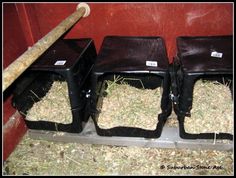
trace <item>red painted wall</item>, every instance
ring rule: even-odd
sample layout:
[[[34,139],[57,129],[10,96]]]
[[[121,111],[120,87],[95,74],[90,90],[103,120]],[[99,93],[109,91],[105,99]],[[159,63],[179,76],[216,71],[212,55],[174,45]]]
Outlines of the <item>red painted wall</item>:
[[[3,7],[3,45],[3,66],[4,68],[10,64],[12,62],[22,53],[27,49],[27,44],[25,38],[22,34],[23,34],[18,16],[17,10],[16,9],[15,4],[4,4]]]
[[[109,35],[149,36],[162,36],[165,40],[168,54],[170,61],[175,54],[175,40],[177,36],[192,36],[199,35],[203,36],[216,35],[228,35],[233,33],[233,3],[89,3],[91,10],[91,14],[87,17],[80,20],[67,35],[66,38],[75,38],[90,37],[94,39],[97,50],[99,50],[104,36]],[[21,54],[30,46],[45,35],[69,15],[76,9],[77,3],[17,3],[15,4],[3,4],[4,30],[3,58],[4,68],[8,65]],[[12,127],[12,130],[7,132],[4,136],[4,160],[10,154],[25,130],[23,129],[16,134],[16,128]],[[16,111],[10,106],[9,97],[8,101],[4,103],[4,125],[8,120],[9,116]],[[11,146],[5,147],[8,143]]]
[[[23,34],[23,32],[15,4],[3,4],[3,67],[5,68],[27,49],[27,42]],[[15,148],[21,138],[25,133],[27,129],[22,118],[17,114],[13,117],[11,117],[16,111],[11,105],[11,87],[4,92],[3,99],[4,103],[3,104],[3,132],[3,159],[5,160]],[[10,117],[12,118],[9,120]]]
[[[175,40],[177,36],[184,35],[225,35],[232,34],[233,30],[233,4],[227,3],[89,3],[91,10],[91,15],[78,22],[66,37],[67,38],[92,37],[95,41],[96,48],[99,49],[105,35],[119,35],[142,36],[162,36],[165,40],[170,61],[175,53]],[[39,26],[38,31],[43,35],[47,34],[50,30],[58,24],[75,10],[77,4],[69,3],[48,4],[27,4],[27,7],[35,11],[30,14],[34,14],[30,18],[34,26]]]

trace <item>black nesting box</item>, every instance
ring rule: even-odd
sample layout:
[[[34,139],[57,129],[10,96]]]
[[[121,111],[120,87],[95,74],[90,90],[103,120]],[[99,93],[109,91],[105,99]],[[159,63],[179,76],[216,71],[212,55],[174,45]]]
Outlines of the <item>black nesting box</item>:
[[[171,101],[169,97],[170,87],[170,78],[168,70],[168,60],[165,45],[163,39],[160,37],[138,37],[116,36],[106,36],[104,39],[92,72],[91,89],[91,114],[94,121],[97,133],[101,136],[125,136],[134,137],[157,138],[161,135],[161,132],[167,118],[171,113],[172,108]],[[139,80],[131,80],[127,81],[129,85],[139,88],[142,87],[139,81],[141,81],[146,89],[153,89],[156,87],[161,87],[163,91],[160,105],[162,112],[159,114],[157,110],[156,117],[158,123],[155,130],[151,130],[140,128],[119,126],[107,129],[99,127],[97,123],[99,115],[97,108],[98,101],[104,93],[104,89],[103,85],[105,80],[113,79],[114,75],[120,76],[126,78],[134,78]]]
[[[232,77],[233,69],[233,36],[208,36],[204,37],[200,36],[194,37],[177,37],[177,54],[171,67],[172,89],[172,99],[174,102],[174,109],[178,117],[180,130],[180,134],[181,138],[190,139],[233,139],[233,135],[228,133],[203,133],[195,134],[186,132],[184,127],[185,117],[187,116],[191,116],[191,112],[193,101],[193,94],[195,82],[200,79],[212,81],[217,81],[221,83],[227,81],[231,81],[229,85],[230,90],[232,96],[233,90],[233,75]]]
[[[27,114],[27,111],[32,107],[34,103],[38,101],[45,96],[54,81],[66,81],[68,86],[69,101],[73,118],[71,123],[69,124],[58,123],[49,121],[30,121],[25,119],[26,125],[31,129],[42,130],[61,131],[75,133],[81,132],[83,128],[83,123],[87,121],[89,115],[87,114],[86,105],[87,100],[86,95],[89,90],[89,79],[96,57],[96,52],[93,40],[91,39],[59,39],[30,66],[17,81],[12,102],[14,107],[15,107],[22,113]],[[30,92],[34,90],[34,93]]]

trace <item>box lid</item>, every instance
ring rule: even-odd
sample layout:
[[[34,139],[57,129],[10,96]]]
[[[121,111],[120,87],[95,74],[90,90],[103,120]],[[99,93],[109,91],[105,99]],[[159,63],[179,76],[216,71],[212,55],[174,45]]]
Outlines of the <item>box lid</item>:
[[[80,58],[80,57],[88,47],[92,41],[92,39],[86,39],[88,38],[84,39],[60,39],[57,41],[33,63],[30,67],[30,69],[35,70],[33,69],[40,70],[50,70],[70,69]]]
[[[232,36],[228,35],[229,36],[208,36],[202,37],[204,36],[188,37],[177,37],[177,56],[181,61],[184,72],[224,72],[229,73],[227,72],[232,72],[233,64],[233,40]]]
[[[163,39],[160,37],[139,37],[117,36],[109,36],[105,37],[98,55],[95,65],[94,71],[103,73],[108,72],[135,72],[135,71],[139,72],[162,71],[167,70],[168,66],[168,60],[164,43]]]

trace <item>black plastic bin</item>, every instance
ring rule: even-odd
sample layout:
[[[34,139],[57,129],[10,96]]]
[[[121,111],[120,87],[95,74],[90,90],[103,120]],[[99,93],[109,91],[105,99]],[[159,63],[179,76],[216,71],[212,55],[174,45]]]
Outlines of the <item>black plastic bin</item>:
[[[193,94],[195,82],[201,79],[223,83],[226,81],[232,81],[229,85],[230,91],[233,96],[233,65],[233,36],[198,36],[194,37],[177,37],[177,55],[174,60],[173,64],[171,65],[170,70],[172,81],[172,94],[171,96],[174,103],[174,110],[178,117],[180,130],[180,134],[181,138],[188,139],[226,139],[233,140],[233,135],[229,133],[198,133],[200,134],[188,133],[186,132],[184,127],[185,117],[187,116],[191,116],[191,112],[193,101]]]
[[[28,110],[32,107],[34,103],[38,101],[45,96],[54,81],[66,81],[68,86],[69,99],[72,115],[72,122],[69,124],[58,123],[49,121],[35,121],[25,120],[26,125],[30,129],[42,130],[59,131],[74,133],[78,133],[82,131],[84,123],[88,120],[89,115],[86,107],[88,99],[86,97],[90,89],[89,80],[96,57],[96,50],[92,39],[59,39],[30,66],[20,77],[16,82],[16,87],[13,96],[12,103],[15,108],[25,115],[26,115]]]
[[[97,133],[101,136],[124,136],[135,137],[156,138],[160,137],[162,130],[167,118],[171,114],[172,108],[172,104],[169,97],[170,89],[170,76],[168,70],[168,60],[164,42],[161,37],[138,37],[116,36],[106,36],[104,39],[92,73],[91,89],[92,87],[91,96],[91,101],[90,105],[91,109],[91,114],[94,121]],[[156,87],[162,87],[163,92],[161,98],[161,113],[156,112],[156,118],[158,122],[155,130],[151,130],[135,127],[130,127],[120,126],[107,129],[99,127],[97,121],[100,113],[97,109],[98,101],[103,97],[105,88],[104,81],[111,79],[115,76],[120,76],[126,78],[132,78],[137,80],[126,80],[128,84],[137,88],[141,88],[143,83],[145,88],[152,89]]]

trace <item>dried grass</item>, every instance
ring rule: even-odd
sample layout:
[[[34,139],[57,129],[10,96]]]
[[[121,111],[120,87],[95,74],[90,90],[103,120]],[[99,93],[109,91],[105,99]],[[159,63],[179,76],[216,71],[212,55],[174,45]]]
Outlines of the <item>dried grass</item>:
[[[58,143],[40,140],[34,140],[29,138],[27,133],[3,166],[3,172],[8,175],[106,175],[233,175],[233,151],[200,150],[178,149],[169,149],[134,147],[125,147],[96,145],[73,143]],[[138,89],[130,86],[125,83],[119,84],[112,82],[110,86],[107,90],[108,95],[103,99],[103,107],[104,111],[100,114],[100,119],[103,113],[106,120],[100,120],[100,124],[103,122],[107,127],[123,124],[150,129],[156,126],[158,110],[160,103],[160,89],[150,90]],[[232,110],[228,110],[232,105],[231,96],[226,95],[227,91],[219,85],[215,88],[211,84],[206,87],[204,83],[196,83],[193,107],[191,121],[186,119],[185,127],[188,129],[199,128],[205,129],[208,124],[207,132],[211,131],[212,127],[218,130],[222,127],[226,131],[230,131],[229,126],[232,119]],[[33,107],[33,110],[28,113],[28,119],[42,120],[44,119],[62,123],[67,116],[71,116],[68,93],[66,84],[62,82],[55,82],[47,95]],[[167,121],[167,125],[172,126],[176,126],[178,122],[174,113],[171,116]],[[199,114],[195,115],[199,108],[203,109],[203,114],[205,120],[198,119]],[[224,118],[229,118],[229,122],[222,123],[222,116],[220,116],[220,111],[224,111]],[[209,115],[211,104],[218,109]],[[122,112],[117,112],[118,108],[123,108]],[[221,120],[220,124],[217,124],[216,118]],[[113,115],[120,115],[119,120]],[[210,101],[208,97],[216,99]],[[128,107],[135,106],[134,110]],[[200,99],[196,99],[196,93]],[[132,122],[126,120],[132,118]],[[222,102],[227,100],[227,104]],[[137,119],[138,115],[141,118]],[[175,169],[169,169],[175,167]]]
[[[175,113],[173,109],[171,114],[167,119],[167,120],[165,124],[165,126],[172,127],[178,127],[179,123],[177,119],[177,115]]]
[[[54,81],[52,85],[52,86],[48,92],[41,100],[37,102],[31,107],[27,113],[26,118],[26,120],[35,121],[48,121],[65,124],[70,124],[72,121],[72,115],[69,97],[68,93],[68,89],[67,82]]]
[[[186,117],[184,125],[186,132],[191,133],[217,132],[233,133],[233,125],[234,127],[233,118],[233,103],[230,90],[228,86],[217,82],[202,80],[198,80],[194,86],[193,99],[193,103],[191,113],[191,117]]]
[[[3,168],[4,173],[10,175],[82,175],[233,175],[233,151],[227,151],[201,150],[177,149],[144,148],[142,147],[124,147],[112,146],[96,145],[73,143],[59,143],[40,140],[34,140],[29,138],[27,134],[26,134],[13,153],[11,154]],[[184,166],[193,167],[194,169],[183,168]],[[170,167],[174,167],[175,165],[176,169],[170,169]],[[166,168],[161,168],[163,164]]]
[[[107,85],[106,92],[107,96],[103,98],[102,104],[101,108],[97,108],[102,112],[99,115],[97,122],[100,128],[106,129],[115,127],[120,126],[141,128],[151,130],[155,130],[158,122],[158,114],[161,113],[160,103],[161,99],[161,91],[160,87],[153,89],[144,89],[144,87],[141,80],[139,80],[142,85],[143,87],[142,89],[136,88],[126,83],[125,81],[130,80],[137,80],[139,79],[131,79],[123,78],[119,77],[115,77],[113,81],[105,81]]]
[[[107,88],[106,89],[107,96],[102,99],[102,105],[97,109],[101,110],[98,119],[98,125],[102,128],[112,128],[117,126],[136,127],[145,129],[154,130],[158,121],[157,117],[161,111],[160,107],[161,95],[161,87],[152,90],[144,88],[142,81],[138,79],[125,78],[115,76],[113,81],[106,81]],[[191,113],[191,117],[186,117],[184,125],[187,132],[190,133],[217,132],[215,133],[222,132],[233,133],[233,108],[231,94],[228,86],[215,82],[199,80],[195,84],[194,88],[193,103]],[[40,120],[68,124],[72,122],[72,116],[68,92],[68,87],[66,82],[55,81],[47,94],[28,111],[26,118],[27,120],[36,121]],[[173,111],[171,115],[168,119],[166,125],[172,127],[178,127],[177,117]],[[127,80],[136,80],[142,84],[143,88],[139,89],[128,85]],[[33,91],[30,92],[37,96]]]

